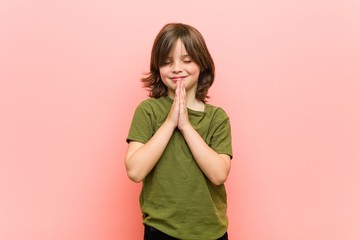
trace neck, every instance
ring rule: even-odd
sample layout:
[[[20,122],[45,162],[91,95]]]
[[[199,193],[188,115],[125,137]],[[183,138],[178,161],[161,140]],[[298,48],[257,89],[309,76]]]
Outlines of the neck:
[[[186,103],[187,107],[193,110],[198,111],[203,111],[205,110],[205,106],[204,102],[197,99],[196,99],[194,95],[189,95],[191,96],[187,96]]]

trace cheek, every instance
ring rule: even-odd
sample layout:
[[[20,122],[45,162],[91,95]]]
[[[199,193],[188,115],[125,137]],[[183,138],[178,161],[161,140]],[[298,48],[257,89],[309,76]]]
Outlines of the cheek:
[[[191,74],[198,75],[199,75],[200,71],[199,65],[198,67],[195,63],[193,66],[192,65],[190,69],[189,70],[193,73]]]
[[[160,78],[163,80],[165,78],[166,74],[165,75],[164,71],[160,70],[159,72],[160,74]]]
[[[193,68],[191,72],[194,77],[198,78],[200,74],[200,71],[196,68],[194,68],[194,70]]]
[[[169,69],[165,68],[167,67],[163,67],[159,69],[160,76],[167,76],[169,72]]]

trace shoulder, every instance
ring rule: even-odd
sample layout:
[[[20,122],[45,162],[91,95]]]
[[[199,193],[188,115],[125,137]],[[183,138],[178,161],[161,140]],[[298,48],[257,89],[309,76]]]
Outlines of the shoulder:
[[[166,114],[169,110],[172,104],[171,99],[170,99],[166,97],[162,97],[158,98],[149,98],[144,100],[137,106],[136,111],[137,112],[141,112],[142,114],[151,115],[162,115]]]
[[[140,103],[137,108],[146,109],[156,108],[157,107],[165,104],[166,103],[166,99],[163,97],[159,97],[161,98],[149,98],[142,101]]]
[[[209,115],[214,117],[215,118],[222,120],[227,119],[229,118],[226,112],[223,108],[216,106],[207,103],[206,106],[206,111]]]
[[[142,100],[138,106],[139,107],[145,107],[154,105],[156,103],[157,99],[153,98],[147,98],[149,99]]]

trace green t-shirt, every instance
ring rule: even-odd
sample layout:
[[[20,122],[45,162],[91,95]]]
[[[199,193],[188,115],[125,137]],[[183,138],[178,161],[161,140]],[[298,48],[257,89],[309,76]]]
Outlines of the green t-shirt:
[[[140,204],[143,215],[144,224],[151,226],[175,238],[186,240],[208,240],[220,238],[227,230],[228,222],[226,213],[227,207],[226,193],[224,184],[217,186],[210,182],[198,166],[180,131],[176,128],[159,161],[143,181],[143,185],[140,197]],[[207,104],[203,112],[188,109],[189,120],[192,125],[208,145],[219,154],[226,154],[232,157],[231,134],[229,118],[223,109]],[[137,107],[132,122],[127,140],[145,143],[149,140],[165,121],[173,101],[168,97],[161,97],[157,99],[152,98],[144,101]]]

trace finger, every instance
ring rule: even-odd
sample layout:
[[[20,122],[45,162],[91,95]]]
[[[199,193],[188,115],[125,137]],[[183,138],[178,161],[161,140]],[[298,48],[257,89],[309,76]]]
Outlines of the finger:
[[[181,105],[181,81],[177,81],[176,93],[174,101],[175,101],[177,112],[178,110],[178,117],[179,117]]]
[[[181,85],[181,96],[183,104],[186,104],[186,91],[184,82],[182,82]],[[185,106],[186,108],[186,105]]]
[[[181,81],[177,81],[176,84],[177,85],[176,88],[176,92],[175,92],[176,94],[175,99],[176,97],[178,101],[181,94]]]
[[[187,107],[186,102],[186,91],[184,85],[184,83],[182,83],[181,87],[181,91],[180,95],[181,93],[180,102],[180,109],[182,114],[186,114]]]
[[[180,107],[182,103],[182,91],[183,85],[182,84],[182,80],[179,80],[178,83],[179,84],[178,87],[179,91],[178,94],[179,92],[178,96]]]
[[[182,94],[184,98],[185,100],[186,98],[186,91],[185,84],[183,81],[182,86]]]

